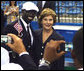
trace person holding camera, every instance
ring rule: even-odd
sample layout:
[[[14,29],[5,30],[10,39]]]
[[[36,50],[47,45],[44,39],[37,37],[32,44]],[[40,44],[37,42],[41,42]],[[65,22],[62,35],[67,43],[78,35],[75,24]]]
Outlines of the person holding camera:
[[[7,45],[14,51],[19,54],[19,58],[20,64],[23,68],[23,69],[28,70],[38,70],[36,69],[41,70],[48,70],[51,68],[49,67],[50,63],[51,63],[56,60],[57,60],[62,56],[66,53],[64,51],[58,52],[56,51],[59,50],[60,43],[61,44],[66,42],[63,40],[57,41],[51,40],[51,41],[47,43],[45,48],[43,57],[41,61],[40,62],[39,67],[36,66],[36,65],[29,54],[25,48],[24,43],[23,45],[22,39],[13,34],[8,34],[8,36],[10,36],[13,40],[14,41],[11,45],[11,43],[6,43],[6,45]]]
[[[74,60],[74,64],[77,70],[83,70],[83,26],[82,28],[78,30],[75,34],[73,38],[73,49],[71,53],[72,57]]]

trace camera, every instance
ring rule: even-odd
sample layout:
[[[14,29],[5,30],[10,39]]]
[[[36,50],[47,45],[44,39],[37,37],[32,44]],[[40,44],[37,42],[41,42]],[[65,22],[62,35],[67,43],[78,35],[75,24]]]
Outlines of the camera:
[[[73,50],[73,46],[72,42],[66,42],[65,45],[65,51],[69,51]]]
[[[13,42],[11,37],[7,35],[1,35],[1,43],[12,43]]]
[[[11,43],[12,45],[13,41],[13,40],[10,36],[6,35],[1,35],[1,44],[6,43]],[[12,57],[15,58],[16,58],[16,53],[13,51],[9,51],[10,55],[12,54]]]

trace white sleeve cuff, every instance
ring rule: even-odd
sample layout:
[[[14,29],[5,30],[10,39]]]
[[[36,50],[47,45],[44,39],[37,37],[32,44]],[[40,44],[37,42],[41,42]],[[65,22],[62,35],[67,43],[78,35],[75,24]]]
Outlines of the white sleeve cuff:
[[[27,52],[23,52],[18,55],[21,56],[25,54],[29,55],[29,53]]]

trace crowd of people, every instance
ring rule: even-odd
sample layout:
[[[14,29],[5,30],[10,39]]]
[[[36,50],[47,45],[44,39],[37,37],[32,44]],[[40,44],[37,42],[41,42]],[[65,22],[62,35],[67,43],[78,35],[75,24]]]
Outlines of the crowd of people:
[[[33,3],[28,1],[29,2],[25,2],[22,7],[22,15],[18,18],[13,20],[12,18],[9,19],[14,21],[10,21],[10,23],[5,27],[6,28],[2,27],[3,31],[1,31],[2,33],[2,35],[7,35],[13,38],[13,42],[11,45],[10,43],[2,44],[1,47],[2,48],[1,51],[6,50],[6,52],[11,52],[6,56],[10,57],[7,59],[9,59],[8,63],[5,63],[2,66],[1,64],[1,69],[4,70],[8,69],[9,71],[10,69],[9,65],[10,66],[16,65],[17,66],[13,69],[20,70],[20,69],[23,70],[64,70],[64,60],[65,48],[64,43],[65,45],[65,41],[64,37],[57,33],[56,32],[53,27],[52,27],[55,22],[56,24],[56,14],[54,10],[48,7],[47,8],[43,8],[41,12],[38,17],[38,21],[40,28],[39,30],[34,31],[32,28],[30,23],[31,23],[35,16],[37,16],[38,12],[39,12],[39,8]],[[83,28],[76,33],[73,39],[73,46],[72,56],[74,60],[75,66],[76,64],[77,69],[83,69]],[[15,15],[17,16],[19,14],[18,10],[19,8],[15,6],[14,7],[15,2],[16,1],[11,1],[11,3],[10,7],[7,7],[5,11],[4,10],[5,15],[12,17],[12,15],[14,16]],[[4,24],[4,21],[1,20],[1,25]],[[1,56],[4,55],[4,54],[5,53],[1,52]],[[1,63],[5,62],[4,61],[2,58]],[[13,7],[14,8],[16,9],[14,11]],[[11,70],[13,70],[12,67],[11,68]],[[12,63],[14,63],[15,64],[10,64]],[[6,66],[4,65],[6,64]],[[12,11],[9,11],[10,10]],[[82,43],[79,43],[80,42]],[[14,15],[13,14],[14,13]]]

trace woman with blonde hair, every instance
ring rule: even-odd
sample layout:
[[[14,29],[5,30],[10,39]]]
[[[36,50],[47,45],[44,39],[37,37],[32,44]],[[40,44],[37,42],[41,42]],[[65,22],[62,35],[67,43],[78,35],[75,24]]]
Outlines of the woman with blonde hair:
[[[41,13],[38,19],[38,22],[41,28],[42,28],[42,21],[45,16],[52,16],[53,20],[53,23],[56,23],[56,14],[53,10],[49,8],[45,8]]]
[[[45,47],[45,46],[47,43],[48,42],[51,40],[64,40],[64,36],[63,38],[60,34],[56,33],[55,29],[53,28],[53,24],[56,23],[56,14],[52,9],[47,8],[43,9],[43,10],[40,15],[38,21],[39,24],[42,29],[36,31],[36,37],[38,38],[35,38],[35,42],[36,40],[35,45],[33,49],[33,54],[35,55],[32,55],[33,58],[36,64],[39,65],[39,60],[42,59]],[[58,60],[57,60],[50,64],[51,68],[51,70],[63,70],[64,68],[64,56],[63,56]],[[61,48],[60,48],[58,52],[63,51],[65,50],[64,45],[63,43],[60,47],[63,47]]]

